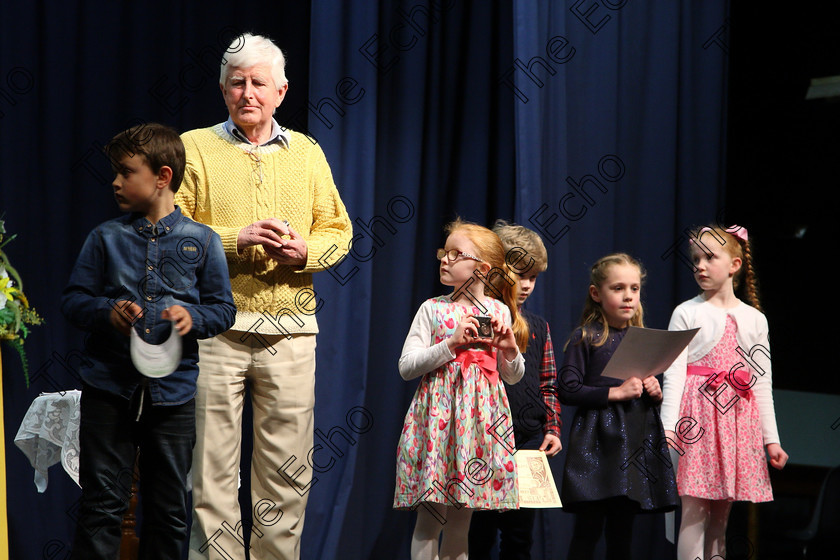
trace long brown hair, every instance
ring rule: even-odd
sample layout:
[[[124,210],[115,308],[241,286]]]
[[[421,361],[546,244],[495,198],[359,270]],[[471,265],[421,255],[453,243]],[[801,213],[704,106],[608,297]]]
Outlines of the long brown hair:
[[[739,288],[742,288],[742,294],[749,304],[758,310],[763,312],[760,302],[757,276],[753,261],[751,244],[749,240],[743,240],[733,234],[742,228],[735,226],[725,229],[717,225],[712,225],[697,228],[690,233],[689,241],[703,250],[707,247],[701,237],[708,230],[715,235],[706,236],[706,240],[710,237],[715,238],[715,242],[720,243],[732,259],[739,258],[742,262],[742,266],[733,277],[733,288],[737,295]]]
[[[484,289],[484,295],[498,299],[497,294],[502,294],[501,299],[510,310],[512,322],[512,328],[519,351],[524,353],[527,347],[529,336],[529,329],[527,323],[520,313],[517,306],[519,286],[518,282],[514,281],[514,272],[507,264],[505,258],[505,250],[501,240],[494,232],[489,229],[474,223],[464,221],[459,218],[444,227],[447,235],[457,232],[462,233],[468,237],[475,247],[478,253],[477,257],[491,266],[491,270],[496,269],[504,274],[488,274],[493,290],[485,284]]]
[[[608,321],[605,313],[600,303],[595,301],[592,297],[589,288],[587,294],[581,319],[580,326],[582,330],[582,341],[587,339],[594,342],[593,347],[599,347],[606,342],[608,330]],[[628,254],[624,253],[614,253],[602,257],[592,265],[590,272],[590,285],[598,288],[606,282],[609,268],[614,265],[630,265],[638,268],[642,282],[646,278],[646,273],[640,262]],[[643,320],[643,307],[640,299],[636,312],[629,322],[630,326],[644,327]],[[600,332],[600,337],[596,336]],[[564,349],[568,346],[568,341]]]

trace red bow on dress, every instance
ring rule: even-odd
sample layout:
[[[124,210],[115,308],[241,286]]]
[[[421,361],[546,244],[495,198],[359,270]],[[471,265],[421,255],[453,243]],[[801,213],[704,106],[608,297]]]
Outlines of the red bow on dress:
[[[498,381],[497,361],[495,355],[489,351],[485,350],[459,349],[456,353],[455,361],[460,362],[462,375],[469,369],[470,365],[475,364],[487,378],[494,388]]]

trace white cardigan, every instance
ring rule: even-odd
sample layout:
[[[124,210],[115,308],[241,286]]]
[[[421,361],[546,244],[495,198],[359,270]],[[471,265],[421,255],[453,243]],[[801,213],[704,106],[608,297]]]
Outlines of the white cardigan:
[[[772,389],[772,380],[767,320],[761,312],[741,301],[733,308],[723,309],[705,301],[700,295],[679,305],[673,312],[668,330],[683,330],[701,327],[689,345],[664,373],[663,400],[661,411],[661,419],[666,430],[674,430],[679,418],[679,410],[685,384],[687,364],[695,362],[710,352],[723,336],[727,315],[732,316],[738,326],[736,338],[738,344],[747,357],[741,356],[741,362],[750,373],[755,380],[752,390],[759,409],[764,444],[780,443],[775,417]],[[704,398],[697,394],[694,398]]]

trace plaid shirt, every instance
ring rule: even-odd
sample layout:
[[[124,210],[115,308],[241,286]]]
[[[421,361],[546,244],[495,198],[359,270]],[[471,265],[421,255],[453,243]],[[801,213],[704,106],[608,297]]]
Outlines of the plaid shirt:
[[[562,424],[561,417],[561,408],[556,389],[557,381],[557,374],[552,341],[548,325],[546,323],[547,335],[545,344],[543,348],[542,359],[540,367],[540,393],[545,404],[546,412],[546,420],[545,433],[554,435],[560,438],[560,429]]]

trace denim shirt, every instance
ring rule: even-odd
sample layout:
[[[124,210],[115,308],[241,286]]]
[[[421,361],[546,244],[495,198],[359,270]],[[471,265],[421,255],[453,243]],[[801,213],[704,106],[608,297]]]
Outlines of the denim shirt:
[[[226,259],[219,236],[208,227],[186,218],[177,205],[175,210],[154,225],[143,216],[131,214],[101,224],[88,235],[62,296],[61,311],[70,323],[88,333],[85,357],[80,369],[81,378],[87,385],[130,399],[139,386],[147,386],[153,405],[172,405],[185,403],[194,397],[198,372],[198,339],[212,337],[230,328],[234,322],[236,310],[232,297]],[[160,318],[162,311],[176,304],[183,306],[192,315],[192,328],[183,338],[182,358],[176,371],[169,376],[157,379],[146,378],[135,369],[130,359],[129,338],[120,333],[110,322],[111,309],[123,310],[118,300],[136,302],[144,311],[132,326],[147,343],[158,344],[169,338],[172,322]]]

